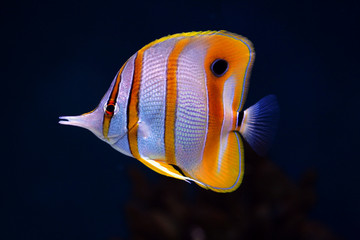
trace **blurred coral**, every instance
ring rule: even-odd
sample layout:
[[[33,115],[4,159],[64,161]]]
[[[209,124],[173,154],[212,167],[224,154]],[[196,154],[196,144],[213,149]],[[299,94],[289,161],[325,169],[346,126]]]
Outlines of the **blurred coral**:
[[[215,239],[312,239],[320,240],[337,239],[332,232],[320,223],[307,218],[316,201],[315,189],[316,173],[313,169],[305,172],[298,184],[294,183],[268,159],[260,158],[250,151],[246,157],[246,166],[244,179],[239,189],[232,193],[222,194],[203,189],[195,185],[174,179],[162,177],[156,181],[150,181],[138,168],[130,170],[130,176],[133,185],[130,200],[126,207],[127,218],[131,239],[190,239],[194,240]]]

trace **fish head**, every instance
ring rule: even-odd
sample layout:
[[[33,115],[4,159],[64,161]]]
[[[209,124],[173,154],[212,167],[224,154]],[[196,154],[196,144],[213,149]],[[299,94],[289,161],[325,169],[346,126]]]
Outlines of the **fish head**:
[[[110,87],[98,105],[93,111],[77,116],[61,116],[59,123],[63,125],[67,125],[81,127],[87,129],[96,135],[97,137],[111,145],[125,145],[120,142],[126,135],[125,141],[127,141],[127,120],[126,116],[127,112],[127,104],[126,89],[119,89],[116,85],[120,85],[118,75],[117,73]],[[122,148],[117,150],[122,152]],[[116,89],[117,93],[113,93]]]

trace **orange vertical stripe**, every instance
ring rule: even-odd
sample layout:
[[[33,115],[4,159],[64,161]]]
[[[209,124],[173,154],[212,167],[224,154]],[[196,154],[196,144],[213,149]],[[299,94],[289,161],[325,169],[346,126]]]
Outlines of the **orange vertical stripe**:
[[[111,93],[107,102],[108,105],[111,104],[115,105],[116,103],[116,99],[119,91],[119,87],[121,79],[121,75],[125,66],[126,66],[127,62],[125,62],[119,71],[117,77],[116,82],[115,82]],[[109,140],[108,135],[108,133],[110,125],[111,120],[113,115],[108,115],[105,111],[103,121],[103,132],[104,138]]]
[[[139,117],[138,113],[139,95],[141,76],[144,50],[142,49],[138,51],[134,64],[134,71],[132,85],[129,98],[128,113],[128,137],[131,154],[137,159],[139,159],[140,155],[138,150],[137,137],[138,125]]]
[[[121,75],[125,66],[126,66],[128,61],[126,61],[121,68],[118,73],[117,79],[113,87],[113,89],[111,93],[109,98],[108,103],[109,104],[113,103],[114,105],[116,102],[116,100],[119,90],[120,83],[121,79]]]
[[[167,68],[166,89],[166,102],[165,125],[165,159],[168,164],[176,164],[175,147],[175,118],[176,114],[177,94],[177,76],[178,59],[180,54],[186,45],[187,45],[191,39],[187,38],[185,39],[181,39],[175,44],[174,48],[168,58]]]
[[[236,129],[236,111],[240,103],[241,95],[244,84],[244,79],[245,69],[249,60],[249,51],[245,44],[241,43],[238,39],[222,35],[216,35],[208,38],[209,47],[205,59],[204,65],[207,77],[207,82],[209,110],[208,132],[204,152],[202,165],[204,173],[211,173],[209,176],[217,171],[220,142],[221,128],[224,120],[223,97],[223,91],[225,82],[229,77],[233,76],[237,81],[234,91],[234,99],[232,104],[233,112],[232,116],[233,120],[233,129]],[[216,59],[225,59],[229,64],[229,70],[221,77],[215,77],[210,70],[211,63]],[[210,184],[214,180],[207,179]]]

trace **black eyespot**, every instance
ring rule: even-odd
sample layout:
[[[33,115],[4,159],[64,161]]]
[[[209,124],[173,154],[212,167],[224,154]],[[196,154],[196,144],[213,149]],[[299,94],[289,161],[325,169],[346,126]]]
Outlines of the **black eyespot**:
[[[216,77],[220,77],[224,75],[227,72],[228,68],[228,62],[226,60],[222,59],[217,59],[211,64],[210,68],[212,72]]]
[[[113,113],[115,109],[115,106],[113,104],[109,104],[108,106],[107,104],[106,111],[108,113]]]

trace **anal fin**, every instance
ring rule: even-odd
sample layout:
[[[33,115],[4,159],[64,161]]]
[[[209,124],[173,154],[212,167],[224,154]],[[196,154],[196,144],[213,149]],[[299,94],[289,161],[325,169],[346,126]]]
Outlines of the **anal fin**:
[[[240,185],[242,181],[244,170],[244,156],[243,145],[239,132],[233,131],[223,136],[219,147],[219,151],[205,154],[202,163],[197,169],[188,174],[191,178],[195,179],[200,186],[218,192],[231,192],[237,189]]]

